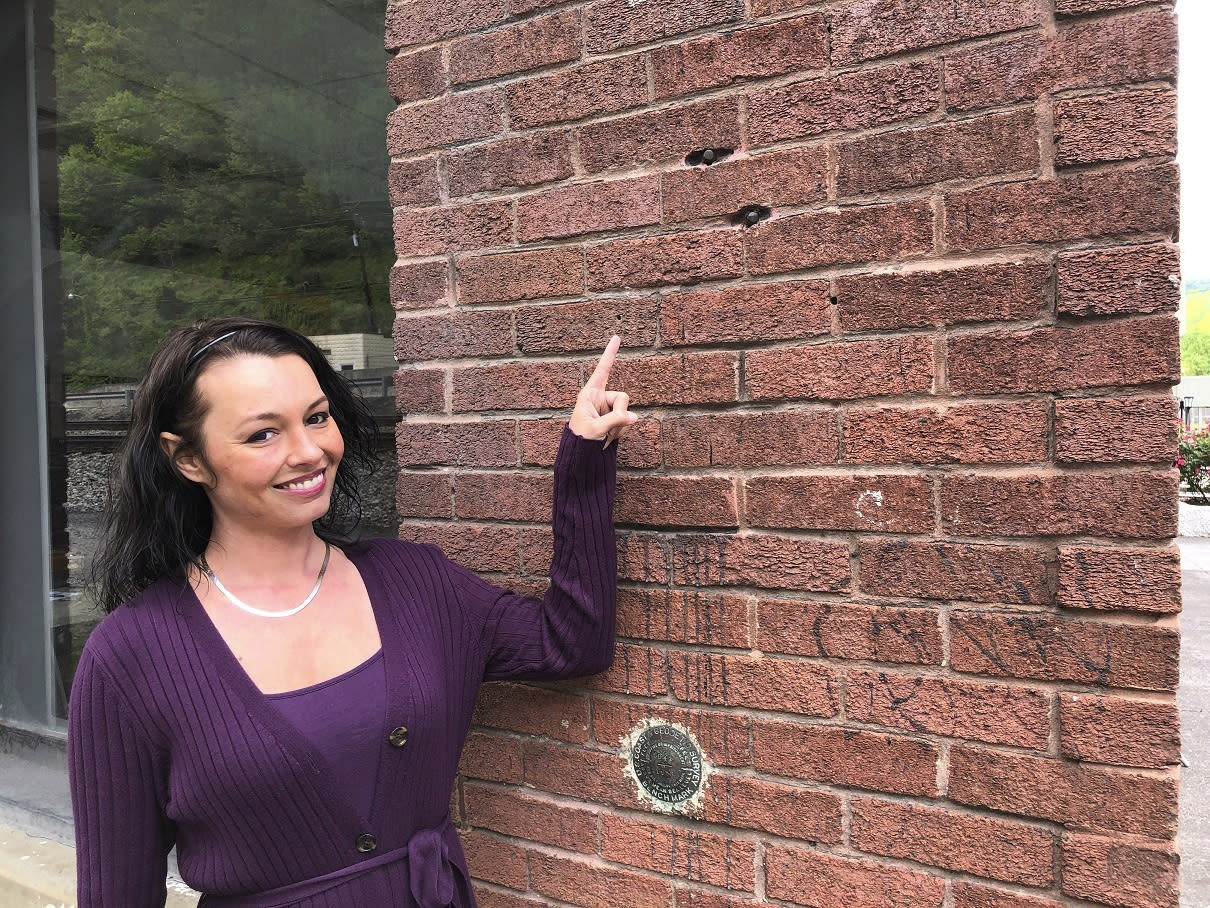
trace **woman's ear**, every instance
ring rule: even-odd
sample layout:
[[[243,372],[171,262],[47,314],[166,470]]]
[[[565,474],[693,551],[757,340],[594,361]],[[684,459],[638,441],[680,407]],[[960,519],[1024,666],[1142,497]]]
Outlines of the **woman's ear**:
[[[170,432],[162,432],[159,437],[160,445],[169,460],[180,474],[186,479],[205,486],[211,478],[209,472],[205,467],[199,456],[184,447],[182,437]]]

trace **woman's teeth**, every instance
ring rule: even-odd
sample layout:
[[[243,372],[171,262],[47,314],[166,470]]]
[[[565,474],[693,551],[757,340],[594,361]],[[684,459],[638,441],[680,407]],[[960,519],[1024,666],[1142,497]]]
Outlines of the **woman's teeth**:
[[[289,490],[294,490],[303,491],[313,489],[322,483],[324,477],[322,472],[316,474],[312,477],[287,483],[281,484],[281,488]]]

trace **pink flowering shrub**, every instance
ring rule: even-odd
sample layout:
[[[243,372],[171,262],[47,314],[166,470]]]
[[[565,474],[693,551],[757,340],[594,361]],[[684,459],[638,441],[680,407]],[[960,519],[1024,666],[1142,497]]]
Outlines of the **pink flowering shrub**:
[[[1191,428],[1182,425],[1179,430],[1178,455],[1173,467],[1179,471],[1181,483],[1195,496],[1194,503],[1210,505],[1210,426]]]

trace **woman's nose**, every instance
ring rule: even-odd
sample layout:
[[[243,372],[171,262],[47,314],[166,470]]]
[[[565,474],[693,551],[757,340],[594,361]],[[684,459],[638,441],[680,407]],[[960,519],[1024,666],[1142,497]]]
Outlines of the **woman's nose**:
[[[299,464],[306,464],[316,462],[322,458],[323,450],[304,426],[290,433],[290,441],[289,462]]]

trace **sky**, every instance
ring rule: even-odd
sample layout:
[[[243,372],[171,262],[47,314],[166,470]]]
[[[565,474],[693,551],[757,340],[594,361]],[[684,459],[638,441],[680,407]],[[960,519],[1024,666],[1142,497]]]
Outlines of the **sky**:
[[[1210,3],[1205,0],[1178,0],[1176,7],[1179,20],[1180,55],[1179,72],[1178,157],[1182,178],[1181,203],[1181,236],[1182,272],[1185,280],[1210,280],[1210,96]]]

